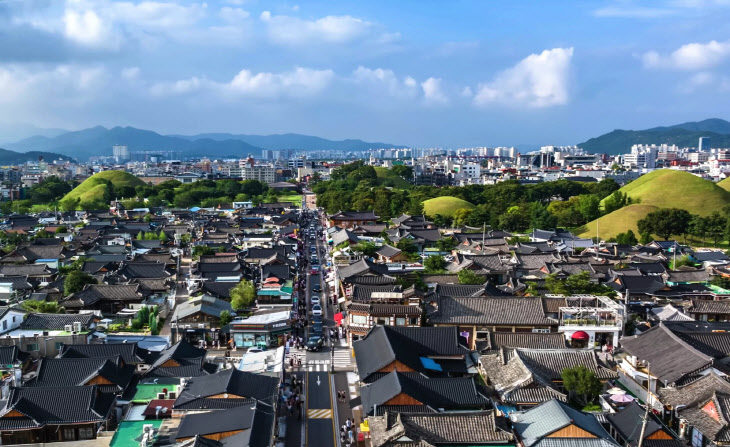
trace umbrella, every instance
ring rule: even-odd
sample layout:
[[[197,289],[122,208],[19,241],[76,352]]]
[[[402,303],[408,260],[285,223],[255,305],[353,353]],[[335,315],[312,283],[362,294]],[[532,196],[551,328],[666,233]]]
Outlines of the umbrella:
[[[611,396],[610,400],[617,403],[629,403],[633,401],[635,399],[631,396],[626,394],[619,394]]]
[[[622,389],[617,387],[614,387],[606,391],[608,394],[617,395],[627,394],[626,393],[626,391]]]

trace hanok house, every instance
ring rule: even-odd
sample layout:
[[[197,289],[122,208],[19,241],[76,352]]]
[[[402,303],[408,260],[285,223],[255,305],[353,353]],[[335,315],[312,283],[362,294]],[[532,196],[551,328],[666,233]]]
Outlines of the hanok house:
[[[225,417],[221,417],[220,413],[215,411],[186,415],[180,423],[174,438],[179,445],[191,440],[190,446],[217,446],[228,445],[232,446],[245,445],[252,447],[265,447],[270,445],[273,435],[275,416],[268,407],[254,404],[250,406],[240,406],[226,410]]]
[[[347,307],[348,331],[348,343],[359,339],[367,334],[373,326],[377,325],[392,326],[406,326],[417,327],[421,325],[422,308],[418,305],[410,305],[379,303],[374,302],[368,303],[350,302]]]
[[[136,341],[131,343],[112,343],[77,345],[63,345],[60,354],[60,358],[77,358],[81,359],[96,358],[113,358],[120,357],[124,365],[133,365],[137,371],[142,372],[146,371],[156,358],[157,354],[140,347]]]
[[[194,347],[183,339],[170,347],[161,351],[159,356],[144,375],[147,378],[166,378],[195,377],[207,375],[215,373],[219,369],[217,365],[206,362],[206,350]]]
[[[378,262],[390,263],[394,262],[407,261],[408,257],[406,253],[399,249],[384,243],[384,245],[376,251],[378,258]]]
[[[649,412],[645,429],[641,430],[637,430],[637,421],[641,421],[644,417],[646,413],[645,408],[643,408],[634,400],[618,412],[605,414],[605,418],[608,426],[608,430],[612,437],[619,442],[622,447],[638,447],[639,441],[643,432],[643,439],[640,445],[648,447],[682,447],[684,444],[676,438],[674,434],[651,412]]]
[[[371,212],[343,212],[341,211],[329,217],[330,226],[336,226],[343,228],[351,229],[358,225],[358,226],[365,225],[374,225],[380,217]]]
[[[126,285],[118,284],[91,284],[85,286],[82,291],[72,294],[63,300],[60,304],[70,312],[75,312],[92,310],[101,312],[102,315],[112,316],[133,304],[138,304],[142,302],[143,296],[139,289],[139,284],[130,284]]]
[[[435,326],[450,326],[457,327],[460,335],[467,339],[471,348],[475,349],[477,340],[485,340],[490,332],[542,332],[547,333],[556,331],[558,322],[546,316],[542,298],[504,298],[474,297],[449,297],[443,296],[436,303],[432,303],[428,316],[429,322]]]
[[[658,391],[658,398],[662,402],[665,412],[670,415],[671,426],[678,432],[681,438],[691,440],[693,446],[718,445],[726,445],[730,442],[727,434],[730,429],[730,414],[727,414],[727,396],[730,396],[730,382],[716,373],[712,372],[689,383],[673,387],[663,388]]]
[[[135,371],[135,367],[124,363],[120,356],[110,358],[48,358],[39,360],[35,372],[35,376],[24,382],[23,387],[67,387],[97,385],[101,392],[122,395],[129,386]]]
[[[522,447],[618,447],[618,445],[605,430],[593,414],[581,412],[560,401],[550,400],[526,411],[513,413],[510,416],[517,439]]]
[[[684,311],[697,321],[718,322],[730,322],[730,301],[692,300],[690,306]]]
[[[400,447],[413,445],[426,446],[461,445],[479,447],[510,446],[514,445],[514,437],[507,424],[503,422],[501,417],[495,416],[495,411],[481,411],[479,412],[461,412],[452,414],[444,413],[410,413],[388,412],[381,416],[372,416],[367,418],[372,436],[371,441],[372,447]]]
[[[683,323],[660,323],[638,336],[621,338],[621,343],[627,354],[618,365],[619,379],[624,386],[643,401],[648,401],[655,408],[661,407],[656,396],[660,389],[670,386],[680,386],[711,372],[726,376],[730,342],[730,332],[693,332],[678,330]]]
[[[98,386],[93,386],[11,388],[4,407],[0,412],[0,435],[3,445],[14,444],[33,444],[96,439],[98,431],[112,429],[116,396],[112,394],[102,393]]]
[[[179,304],[175,307],[171,322],[171,327],[173,332],[178,337],[184,338],[193,344],[210,336],[214,341],[218,339],[215,333],[220,330],[221,326],[220,321],[221,315],[225,310],[232,316],[236,315],[231,306],[230,302],[207,295],[192,298],[185,302]]]
[[[93,315],[61,314],[54,314],[32,313],[27,316],[20,325],[20,327],[9,332],[4,337],[0,337],[0,346],[18,346],[21,351],[28,352],[33,358],[46,357],[56,357],[64,344],[89,344],[96,327],[97,317]]]
[[[503,349],[496,353],[479,357],[488,383],[495,389],[504,404],[519,409],[528,408],[553,399],[567,402],[567,394],[563,386],[562,371],[567,368],[582,366],[594,373],[596,377],[604,383],[617,377],[616,373],[601,363],[593,351],[565,349],[517,349],[513,350]]]
[[[187,414],[208,410],[227,410],[234,407],[255,405],[257,402],[268,408],[272,413],[276,411],[278,387],[280,381],[278,377],[241,371],[235,368],[231,368],[211,375],[192,378],[184,383],[183,390],[177,398],[173,406],[173,417],[181,417]]]
[[[435,328],[431,327],[402,327],[376,326],[362,339],[353,344],[358,373],[362,382],[369,383],[392,371],[417,372],[430,377],[456,377],[478,373],[477,367],[478,359],[462,342],[454,327]]]
[[[408,372],[400,372],[394,370],[376,381],[360,388],[360,396],[364,415],[381,415],[388,411],[398,411],[406,408],[419,412],[447,412],[454,411],[482,410],[490,408],[490,402],[486,394],[486,390],[481,388],[473,377],[449,378],[428,378],[418,373]]]

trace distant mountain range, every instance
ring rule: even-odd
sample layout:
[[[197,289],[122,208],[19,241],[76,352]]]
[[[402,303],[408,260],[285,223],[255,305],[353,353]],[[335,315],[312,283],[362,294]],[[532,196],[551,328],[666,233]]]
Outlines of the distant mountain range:
[[[36,151],[22,152],[17,152],[0,148],[0,166],[23,164],[28,161],[38,161],[39,157],[43,157],[44,160],[49,162],[55,160],[73,160],[73,158],[56,153]]]
[[[312,136],[289,134],[264,136],[252,135],[239,135],[219,133],[203,134],[190,136],[164,135],[151,131],[127,127],[116,127],[109,129],[99,126],[82,130],[68,132],[52,137],[38,135],[5,145],[10,149],[21,152],[36,151],[51,151],[83,159],[96,155],[111,155],[113,145],[127,145],[130,151],[172,151],[179,152],[184,156],[194,156],[225,157],[230,156],[241,157],[249,154],[260,155],[261,149],[331,150],[346,151],[402,147],[384,143],[370,143],[359,140],[334,141]]]
[[[697,122],[688,122],[666,127],[659,127],[643,130],[622,130],[618,129],[598,137],[593,138],[577,145],[590,153],[622,154],[630,152],[631,146],[635,144],[675,144],[681,147],[697,147],[699,137],[710,137],[712,147],[730,147],[730,122],[716,118],[712,118]]]

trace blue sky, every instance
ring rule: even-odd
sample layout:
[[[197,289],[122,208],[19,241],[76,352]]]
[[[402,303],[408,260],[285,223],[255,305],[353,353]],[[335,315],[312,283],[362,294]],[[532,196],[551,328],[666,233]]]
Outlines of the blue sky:
[[[236,0],[214,1],[0,0],[0,122],[75,129],[98,125],[127,125],[169,133],[228,132],[261,134],[295,132],[334,138],[358,138],[419,146],[463,147],[476,145],[573,144],[616,128],[643,128],[713,117],[729,119],[727,102],[730,97],[730,0],[602,1],[288,1]]]

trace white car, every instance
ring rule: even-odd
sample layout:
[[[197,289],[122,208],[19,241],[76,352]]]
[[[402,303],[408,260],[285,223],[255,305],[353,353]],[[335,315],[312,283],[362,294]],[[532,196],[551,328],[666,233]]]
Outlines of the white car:
[[[319,316],[323,315],[322,314],[322,309],[320,305],[314,305],[312,308],[312,312],[311,310],[312,315]]]
[[[316,295],[312,295],[310,298],[310,301],[312,305],[320,305],[320,297]]]

